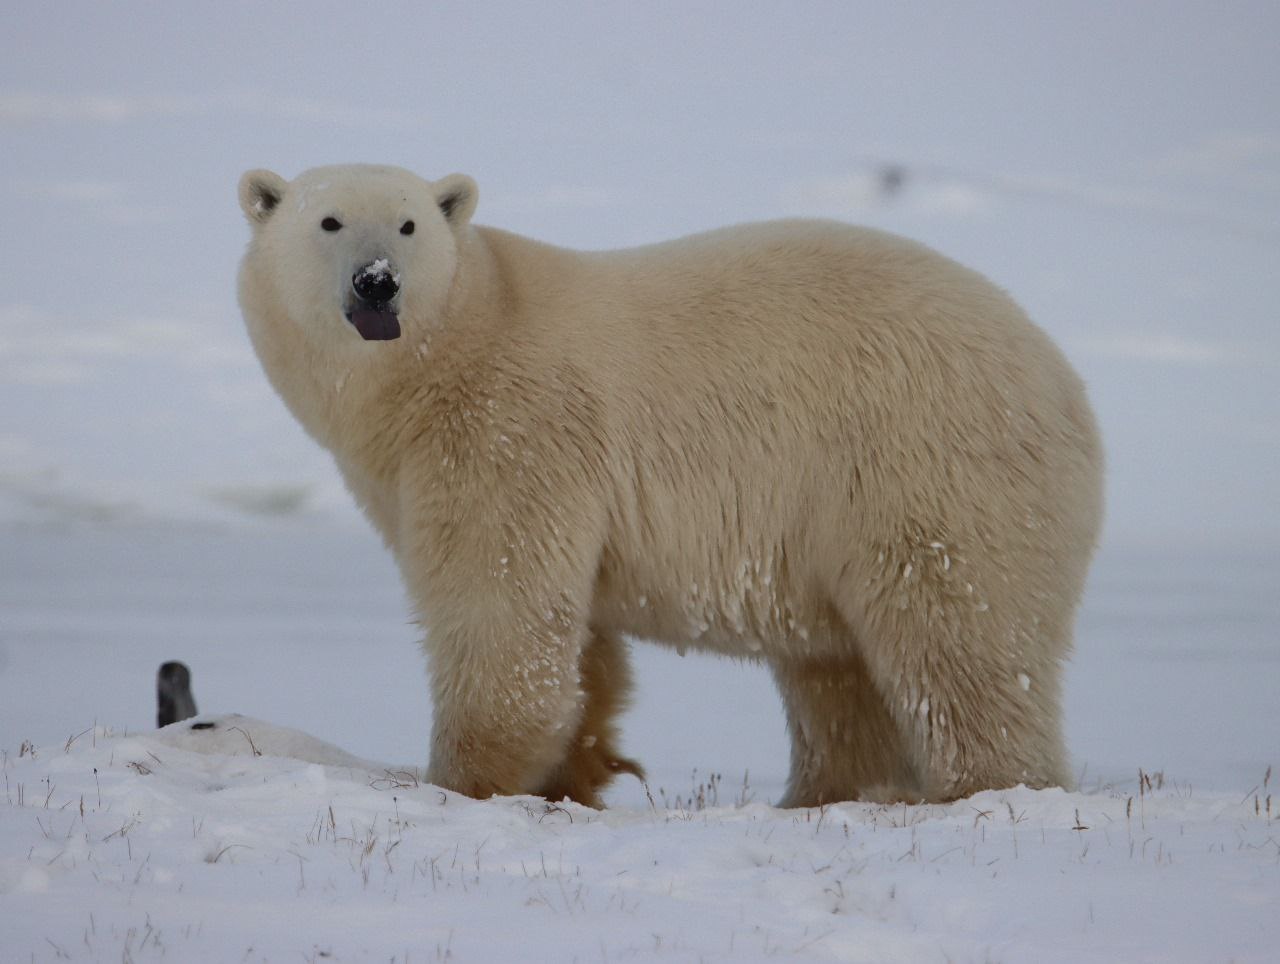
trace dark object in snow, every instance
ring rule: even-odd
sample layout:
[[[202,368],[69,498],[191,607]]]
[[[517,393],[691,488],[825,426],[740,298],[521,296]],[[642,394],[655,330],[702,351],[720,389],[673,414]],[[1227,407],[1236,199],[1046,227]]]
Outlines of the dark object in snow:
[[[197,710],[190,686],[190,671],[184,663],[171,661],[161,665],[157,675],[157,726],[162,727],[197,715]]]

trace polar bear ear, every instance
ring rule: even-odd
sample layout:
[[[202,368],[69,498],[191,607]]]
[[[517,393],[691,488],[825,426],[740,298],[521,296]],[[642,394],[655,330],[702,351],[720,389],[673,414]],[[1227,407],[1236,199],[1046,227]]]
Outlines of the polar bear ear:
[[[241,178],[239,184],[239,200],[243,211],[250,224],[256,226],[266,222],[270,217],[282,199],[288,183],[279,175],[267,170],[256,169],[246,172]]]
[[[478,187],[472,178],[463,174],[451,174],[433,184],[439,207],[451,226],[456,229],[466,225],[475,211],[478,201]]]

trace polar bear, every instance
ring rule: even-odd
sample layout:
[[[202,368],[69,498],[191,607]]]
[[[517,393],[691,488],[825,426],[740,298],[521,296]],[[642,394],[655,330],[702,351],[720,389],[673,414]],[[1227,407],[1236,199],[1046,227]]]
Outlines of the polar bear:
[[[989,787],[1065,785],[1069,775],[1061,732],[1060,675],[1101,518],[1102,451],[1082,384],[1058,350],[1005,294],[979,275],[912,241],[834,222],[795,220],[740,226],[630,250],[579,253],[472,223],[478,188],[465,174],[429,181],[396,167],[353,165],[316,168],[291,181],[263,169],[245,173],[238,194],[252,232],[238,287],[247,327],[268,377],[307,432],[332,452],[349,488],[393,553],[425,632],[434,711],[428,780],[474,797],[531,792],[600,806],[600,792],[619,771],[641,772],[620,752],[616,721],[631,685],[623,635],[764,662],[777,680],[793,745],[784,807],[848,800],[952,800]]]

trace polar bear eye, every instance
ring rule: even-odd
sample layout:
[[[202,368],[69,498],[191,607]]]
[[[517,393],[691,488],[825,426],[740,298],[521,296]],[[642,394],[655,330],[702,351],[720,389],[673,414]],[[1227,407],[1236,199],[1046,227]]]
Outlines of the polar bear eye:
[[[415,223],[411,220],[405,221],[400,229],[400,233],[403,235],[413,235],[415,228]]]
[[[333,217],[326,217],[321,221],[321,226],[325,231],[332,232],[336,232],[342,228],[342,223]]]

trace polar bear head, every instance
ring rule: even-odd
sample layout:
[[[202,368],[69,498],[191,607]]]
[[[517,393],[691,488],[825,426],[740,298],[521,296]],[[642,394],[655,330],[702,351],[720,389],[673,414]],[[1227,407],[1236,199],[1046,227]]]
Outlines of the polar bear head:
[[[268,170],[250,170],[241,177],[239,201],[254,233],[241,273],[241,301],[250,324],[276,324],[282,315],[299,327],[307,339],[330,345],[398,339],[404,326],[427,325],[443,311],[456,273],[459,249],[478,198],[475,182],[459,173],[432,183],[400,168],[369,165],[344,165],[311,169],[290,182]]]

